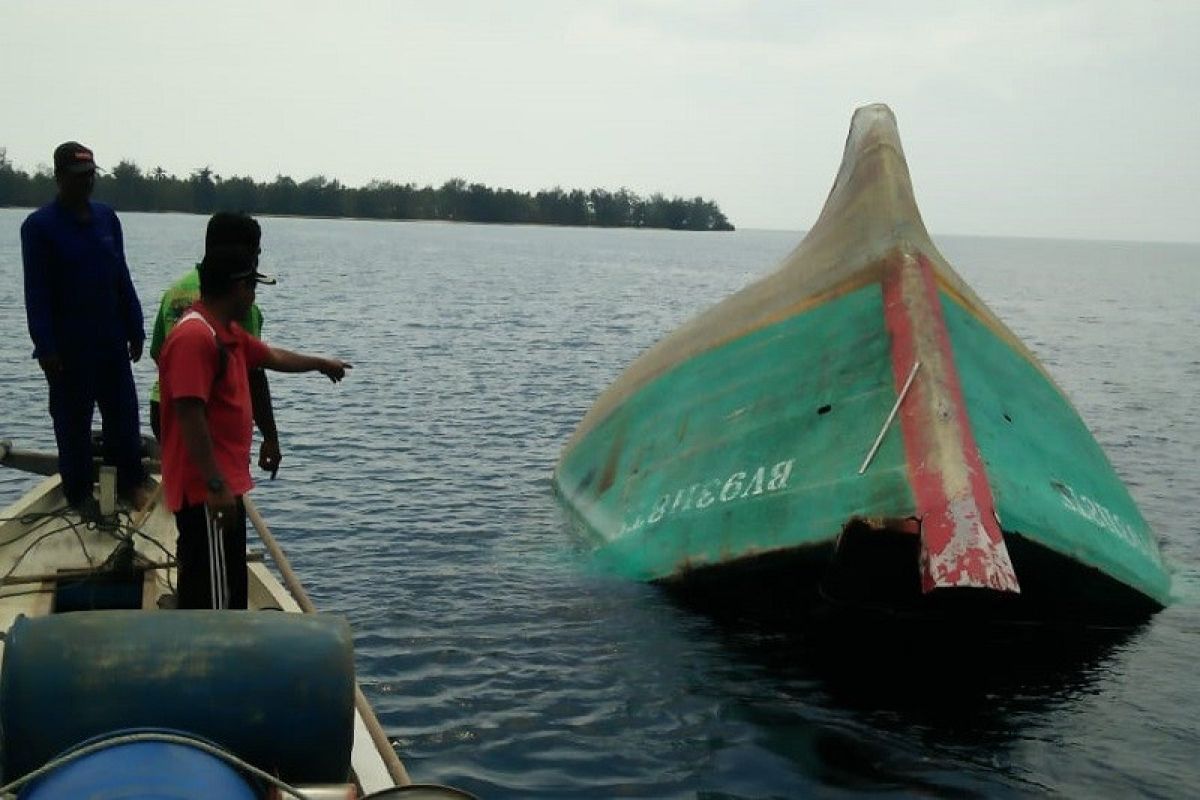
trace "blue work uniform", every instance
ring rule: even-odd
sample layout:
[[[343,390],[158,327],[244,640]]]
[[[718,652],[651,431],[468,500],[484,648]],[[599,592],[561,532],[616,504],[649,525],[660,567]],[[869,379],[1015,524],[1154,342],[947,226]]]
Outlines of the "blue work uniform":
[[[129,343],[145,339],[141,306],[125,259],[121,226],[115,213],[106,205],[90,202],[90,218],[84,220],[55,201],[30,214],[21,227],[25,301],[34,359],[58,355],[64,368],[60,377],[50,380],[50,413],[54,423],[64,495],[75,505],[91,494],[92,468],[91,426],[95,407],[100,407],[105,445],[105,460],[118,466],[118,487],[126,492],[146,479],[140,459],[140,436],[137,399],[128,352]]]

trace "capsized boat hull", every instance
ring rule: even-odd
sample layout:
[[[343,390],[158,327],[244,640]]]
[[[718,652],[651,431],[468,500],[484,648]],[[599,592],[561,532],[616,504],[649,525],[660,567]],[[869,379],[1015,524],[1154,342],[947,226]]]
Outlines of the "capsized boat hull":
[[[778,270],[687,323],[637,360],[597,401],[563,451],[553,479],[561,498],[598,542],[597,558],[632,579],[691,582],[737,571],[757,575],[769,564],[826,564],[803,578],[805,590],[863,594],[886,605],[951,605],[970,596],[993,596],[998,610],[1034,617],[1050,612],[1109,617],[1126,610],[1139,614],[1166,604],[1170,585],[1154,537],[1126,489],[1072,406],[1031,352],[1005,327],[938,253],[920,220],[891,111],[873,105],[856,113],[842,166],[820,220]]]

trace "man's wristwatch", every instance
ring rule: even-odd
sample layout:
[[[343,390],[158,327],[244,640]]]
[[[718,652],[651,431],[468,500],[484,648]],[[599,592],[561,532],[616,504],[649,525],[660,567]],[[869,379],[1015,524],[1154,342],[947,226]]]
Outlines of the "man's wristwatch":
[[[213,477],[208,480],[206,484],[207,488],[210,492],[217,493],[221,492],[225,487],[224,480],[220,477]]]

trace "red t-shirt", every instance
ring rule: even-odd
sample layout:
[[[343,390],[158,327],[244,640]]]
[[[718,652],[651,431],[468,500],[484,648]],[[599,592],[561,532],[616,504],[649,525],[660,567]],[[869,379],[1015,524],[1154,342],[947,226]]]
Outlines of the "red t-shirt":
[[[205,502],[207,494],[207,479],[193,463],[184,441],[173,402],[181,398],[197,398],[203,401],[216,463],[226,485],[234,496],[243,495],[253,487],[249,466],[253,426],[253,416],[247,370],[259,367],[268,357],[269,347],[234,323],[224,327],[198,300],[189,312],[169,332],[159,357],[161,395],[162,469],[166,502],[172,511]],[[218,337],[227,353],[222,371]]]

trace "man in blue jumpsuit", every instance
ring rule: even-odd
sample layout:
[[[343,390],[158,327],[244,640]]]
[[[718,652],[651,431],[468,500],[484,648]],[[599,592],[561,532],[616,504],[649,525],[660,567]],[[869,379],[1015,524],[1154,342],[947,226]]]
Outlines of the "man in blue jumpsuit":
[[[75,142],[66,142],[54,151],[57,199],[29,215],[21,227],[25,303],[34,352],[49,384],[49,408],[53,419],[64,495],[72,507],[86,507],[91,499],[93,475],[91,429],[95,406],[100,406],[105,446],[105,460],[118,466],[118,490],[138,508],[146,502],[145,473],[141,462],[138,406],[130,362],[139,360],[144,344],[143,315],[124,255],[122,230],[116,214],[108,206],[90,201],[97,170],[91,150]]]

